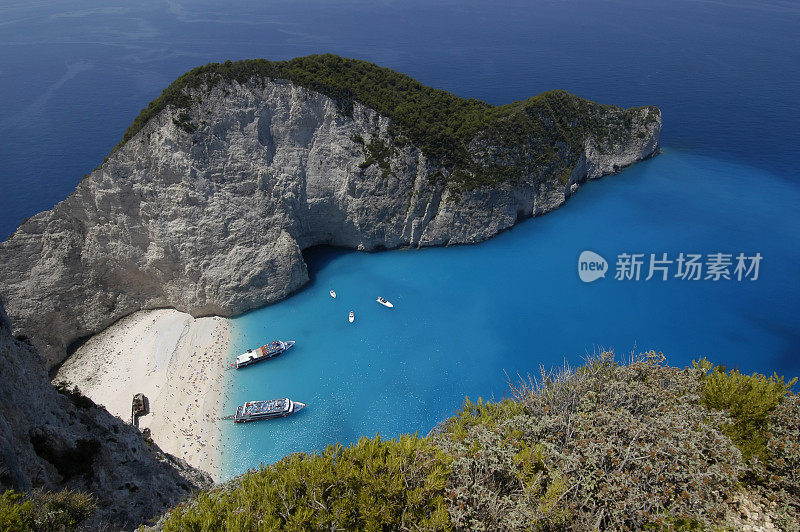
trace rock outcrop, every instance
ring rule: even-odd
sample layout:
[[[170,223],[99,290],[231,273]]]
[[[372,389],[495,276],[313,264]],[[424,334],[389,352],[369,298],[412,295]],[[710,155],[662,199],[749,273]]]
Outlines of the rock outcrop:
[[[30,218],[0,248],[0,291],[18,333],[31,339],[51,367],[62,361],[71,342],[101,330],[122,317],[140,309],[171,307],[196,315],[232,316],[286,297],[309,281],[302,250],[320,244],[364,250],[473,243],[485,240],[521,220],[557,209],[584,181],[612,173],[656,153],[661,126],[661,114],[654,106],[627,110],[580,101],[604,127],[580,130],[579,151],[554,133],[548,148],[551,159],[534,164],[543,139],[521,139],[513,145],[498,145],[490,134],[476,135],[467,148],[476,165],[515,164],[519,175],[490,185],[464,187],[447,179],[452,169],[432,158],[402,135],[391,119],[354,100],[346,111],[338,100],[284,79],[267,78],[204,84],[184,91],[193,103],[187,108],[164,106],[56,207]],[[542,122],[558,129],[549,115]],[[571,120],[577,133],[580,119]]]
[[[90,493],[95,497],[99,509],[86,525],[90,530],[108,526],[112,529],[131,528],[158,515],[196,490],[210,486],[211,480],[206,474],[192,468],[183,461],[162,452],[155,444],[146,442],[138,429],[124,423],[73,390],[57,391],[50,383],[43,360],[30,344],[16,339],[11,335],[11,327],[0,303],[0,493],[6,489],[27,490],[39,487],[49,490],[71,489]]]

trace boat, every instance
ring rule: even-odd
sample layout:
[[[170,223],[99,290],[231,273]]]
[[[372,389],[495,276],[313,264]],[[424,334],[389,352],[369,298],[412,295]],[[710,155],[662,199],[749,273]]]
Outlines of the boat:
[[[138,427],[138,418],[146,415],[150,413],[149,400],[143,393],[136,393],[133,398],[132,402],[131,417],[131,424]]]
[[[388,308],[392,308],[395,306],[390,302],[382,297],[378,297],[376,301],[380,304]]]
[[[283,417],[296,413],[307,406],[303,403],[293,401],[288,398],[277,399],[247,402],[237,408],[236,414],[232,417],[235,423],[243,423],[265,419],[271,419]]]
[[[296,341],[274,341],[255,349],[249,350],[245,353],[239,355],[233,365],[238,369],[278,356],[293,346]]]
[[[354,312],[352,311],[350,311],[349,316],[349,322],[352,323],[354,322],[355,316]]]
[[[330,290],[330,292],[329,292],[331,297],[335,299],[337,296],[335,291],[334,290]]]

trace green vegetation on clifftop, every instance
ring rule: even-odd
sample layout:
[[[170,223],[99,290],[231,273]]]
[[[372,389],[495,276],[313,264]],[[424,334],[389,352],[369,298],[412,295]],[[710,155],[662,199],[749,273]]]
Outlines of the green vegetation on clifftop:
[[[467,400],[462,410],[426,437],[403,436],[396,440],[365,439],[347,448],[336,446],[316,455],[294,454],[275,464],[247,474],[195,498],[171,512],[158,526],[166,530],[445,530],[673,530],[740,529],[747,525],[761,526],[769,522],[785,530],[800,530],[800,402],[782,379],[724,371],[703,360],[686,370],[665,366],[663,355],[651,351],[621,365],[609,351],[588,359],[584,367],[564,369],[511,385],[512,398],[497,403]],[[756,440],[740,437],[746,427]],[[745,507],[759,510],[748,518]]]
[[[707,407],[728,412],[732,419],[731,423],[725,425],[721,428],[741,450],[745,459],[758,458],[765,461],[769,460],[767,448],[770,412],[774,411],[788,390],[797,382],[797,377],[788,383],[776,374],[769,378],[762,375],[744,375],[735,370],[728,372],[720,366],[714,367],[705,359],[695,363],[695,368],[704,371],[710,371],[709,375],[703,378],[703,402]]]
[[[164,531],[239,530],[411,530],[417,527],[427,530],[444,530],[449,528],[449,516],[445,505],[443,492],[447,479],[449,458],[428,441],[414,436],[402,436],[396,440],[386,441],[364,438],[351,447],[331,446],[321,453],[312,455],[297,454],[289,456],[282,461],[245,475],[234,490],[221,489],[201,495],[190,504],[176,509],[165,523]]]
[[[73,530],[96,510],[96,504],[91,496],[82,493],[66,490],[53,493],[36,490],[25,495],[12,491],[0,492],[0,531],[7,532],[56,532]]]
[[[200,89],[210,89],[220,83],[247,83],[254,80],[285,79],[305,88],[327,95],[336,101],[343,113],[351,114],[355,100],[391,119],[399,130],[428,156],[449,170],[450,181],[466,186],[488,184],[517,177],[522,170],[541,169],[561,158],[574,163],[588,135],[602,142],[624,139],[625,132],[630,132],[634,119],[644,107],[623,111],[612,106],[602,106],[560,90],[550,91],[526,100],[496,107],[478,100],[461,98],[448,92],[425,86],[408,76],[368,62],[326,54],[296,58],[288,61],[271,61],[259,59],[207,64],[185,73],[169,86],[136,117],[116,149],[135,136],[148,121],[170,105],[177,111],[176,123],[190,134],[197,128],[188,114]],[[476,157],[470,145],[478,139],[501,149]],[[528,153],[513,154],[506,148],[526,144]],[[657,120],[658,110],[649,106],[646,121]]]

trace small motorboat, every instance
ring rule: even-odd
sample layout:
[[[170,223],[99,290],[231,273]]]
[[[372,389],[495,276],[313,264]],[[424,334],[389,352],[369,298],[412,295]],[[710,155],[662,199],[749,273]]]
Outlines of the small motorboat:
[[[337,296],[336,292],[334,290],[330,290],[330,296],[335,299]]]
[[[388,308],[392,308],[395,306],[390,302],[382,297],[378,297],[376,301],[380,304]]]
[[[355,315],[353,311],[350,311],[349,315],[349,319],[348,317],[350,323],[353,323],[355,318]]]

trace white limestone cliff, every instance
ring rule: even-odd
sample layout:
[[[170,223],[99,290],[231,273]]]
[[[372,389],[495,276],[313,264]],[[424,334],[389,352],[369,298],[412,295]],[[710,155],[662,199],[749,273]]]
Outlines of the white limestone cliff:
[[[309,280],[301,250],[322,244],[367,250],[481,242],[525,218],[545,213],[562,205],[584,180],[608,174],[657,153],[661,116],[653,107],[628,111],[628,126],[622,126],[623,109],[597,105],[597,110],[615,130],[615,136],[585,138],[583,153],[558,145],[558,163],[493,187],[457,188],[434,176],[448,174],[409,142],[396,142],[391,120],[355,101],[351,113],[344,113],[333,99],[283,80],[233,82],[198,90],[188,117],[197,129],[190,133],[180,126],[180,116],[171,106],[164,109],[77,186],[75,192],[51,210],[33,216],[0,246],[0,293],[18,334],[30,338],[52,368],[65,358],[70,343],[101,330],[122,317],[142,309],[170,307],[196,315],[234,315],[284,298]],[[376,137],[393,147],[388,173],[375,164],[365,167],[364,145]],[[476,139],[469,148],[486,160],[521,153],[525,145],[498,148],[485,139]]]

